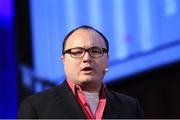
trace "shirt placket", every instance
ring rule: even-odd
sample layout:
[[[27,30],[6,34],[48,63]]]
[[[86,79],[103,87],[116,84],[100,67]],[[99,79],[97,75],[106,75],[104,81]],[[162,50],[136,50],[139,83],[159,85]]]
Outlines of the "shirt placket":
[[[77,91],[78,95],[77,93],[79,100],[80,98],[80,102],[81,102],[83,106],[86,111],[87,114],[88,112],[88,116],[91,118],[89,119],[95,119],[92,112],[89,104],[87,100],[82,91],[78,88]]]

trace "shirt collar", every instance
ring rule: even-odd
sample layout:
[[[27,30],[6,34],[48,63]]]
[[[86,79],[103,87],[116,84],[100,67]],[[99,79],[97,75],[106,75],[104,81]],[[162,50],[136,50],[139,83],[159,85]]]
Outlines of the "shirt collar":
[[[66,80],[69,86],[74,94],[75,96],[76,94],[76,92],[82,92],[82,90],[80,86],[75,84],[70,80]],[[104,83],[102,81],[102,85],[99,93],[99,97],[101,98],[105,98],[105,91],[106,87]]]

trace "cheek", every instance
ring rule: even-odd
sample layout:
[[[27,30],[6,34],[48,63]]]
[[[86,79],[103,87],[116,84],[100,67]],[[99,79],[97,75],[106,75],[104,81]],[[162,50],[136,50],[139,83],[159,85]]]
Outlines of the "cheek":
[[[108,65],[108,64],[106,59],[102,59],[104,60],[99,60],[95,63],[98,63],[95,65],[99,67],[96,67],[99,71],[100,72],[104,71],[106,67],[107,69]]]
[[[66,61],[65,64],[65,69],[67,76],[72,77],[74,77],[77,73],[78,75],[78,69],[79,71],[78,65],[79,67],[78,63],[75,63],[71,61]]]

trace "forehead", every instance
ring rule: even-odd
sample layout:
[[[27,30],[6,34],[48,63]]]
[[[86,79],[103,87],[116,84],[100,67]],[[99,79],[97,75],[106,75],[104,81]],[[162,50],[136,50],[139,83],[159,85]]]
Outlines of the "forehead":
[[[67,49],[71,48],[78,47],[88,48],[94,46],[106,48],[105,42],[101,35],[99,35],[96,31],[89,29],[80,29],[78,30],[77,30],[69,36],[69,37],[66,42],[65,48]]]

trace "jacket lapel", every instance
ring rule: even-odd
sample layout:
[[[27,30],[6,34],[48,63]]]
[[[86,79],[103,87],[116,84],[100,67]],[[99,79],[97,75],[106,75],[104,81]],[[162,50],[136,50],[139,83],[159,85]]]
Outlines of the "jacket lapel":
[[[120,102],[121,101],[117,101],[117,98],[114,97],[112,93],[108,90],[106,88],[106,104],[103,116],[104,119],[112,118],[111,119],[115,118],[113,119],[118,118],[120,118],[121,115],[122,119],[124,117],[123,106]]]
[[[73,93],[69,87],[66,81],[66,80],[59,86],[55,88],[53,92],[55,96],[58,103],[56,104],[59,106],[60,116],[64,115],[64,118],[86,118],[82,109],[79,103],[76,99]]]

